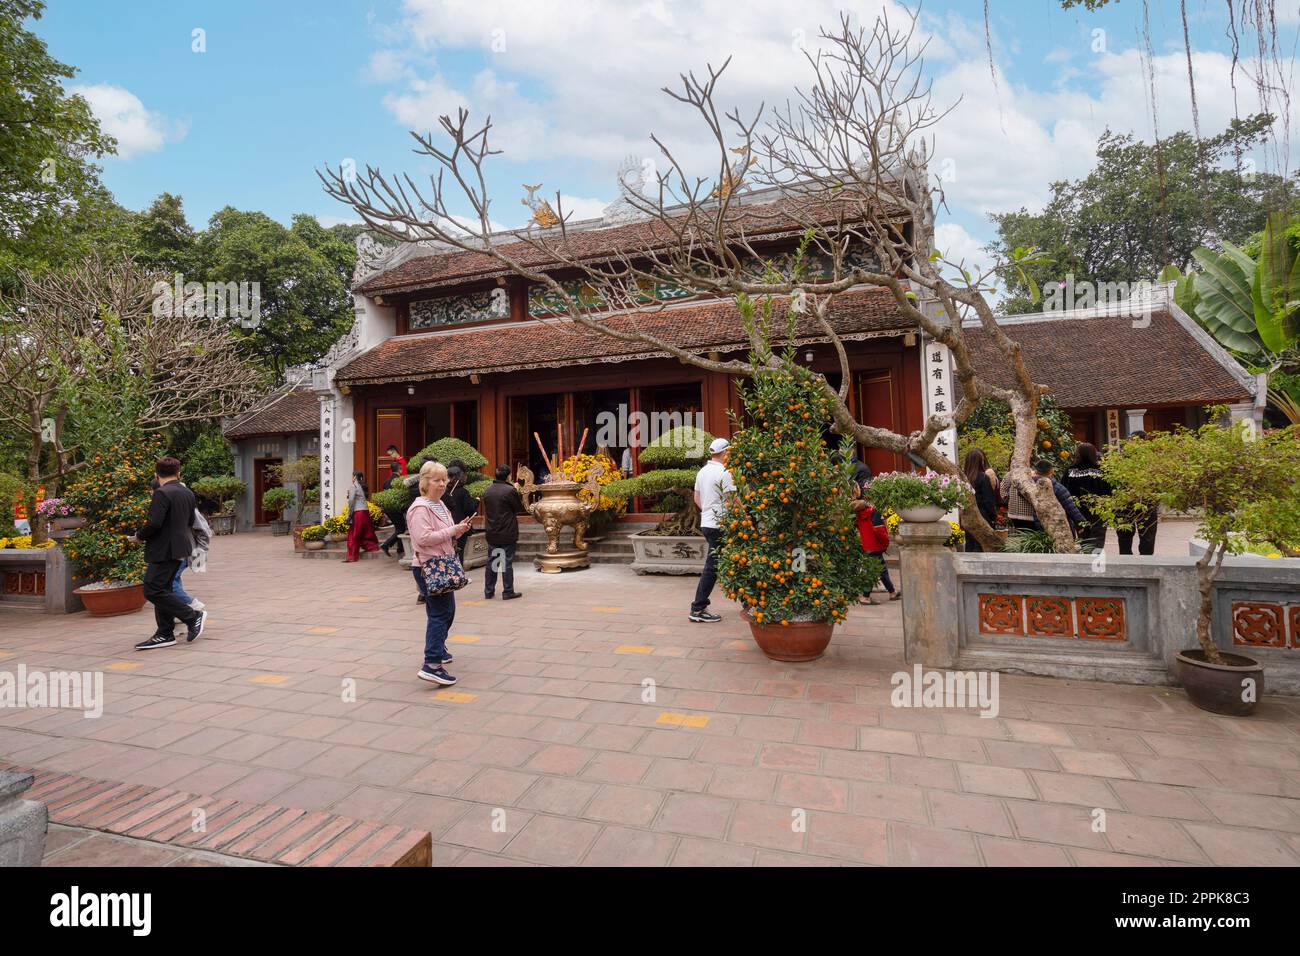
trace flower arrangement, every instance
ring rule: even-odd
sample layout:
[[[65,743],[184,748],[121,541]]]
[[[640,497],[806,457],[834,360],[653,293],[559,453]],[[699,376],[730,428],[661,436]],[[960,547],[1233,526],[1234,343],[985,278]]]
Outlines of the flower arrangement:
[[[961,548],[964,544],[966,537],[965,531],[961,527],[959,523],[954,521],[949,521],[950,530],[950,534],[945,544],[951,548],[957,549]]]
[[[37,545],[32,545],[32,535],[20,535],[7,538],[0,538],[0,549],[47,549],[53,547],[56,543],[52,540],[48,539]]]
[[[348,531],[348,515],[344,512],[326,519],[321,523],[326,533],[340,535],[346,535]]]
[[[128,540],[146,521],[152,493],[150,487],[155,462],[162,452],[161,438],[153,435],[93,456],[76,480],[65,491],[64,500],[88,521],[85,525],[63,540],[62,546],[81,575],[97,582],[112,584],[138,584],[143,581],[145,563],[143,546]]]
[[[834,464],[822,438],[822,428],[830,423],[829,404],[813,382],[800,380],[784,369],[764,372],[738,387],[750,424],[733,436],[728,464],[737,488],[728,498],[722,522],[725,537],[718,558],[718,578],[728,596],[742,604],[756,624],[789,624],[796,621],[843,622],[850,607],[880,579],[881,563],[862,551],[851,506],[853,486],[850,463]]]
[[[588,481],[591,469],[597,464],[602,465],[604,470],[596,480],[601,489],[596,510],[610,512],[616,515],[626,514],[627,501],[625,497],[605,493],[605,487],[619,480],[621,476],[618,466],[607,454],[581,454],[568,457],[560,466],[552,480],[569,480],[583,485]],[[590,491],[583,489],[578,492],[579,498],[585,502],[591,502],[593,497]]]
[[[71,517],[74,513],[73,507],[62,498],[51,498],[43,501],[36,506],[36,513],[48,521],[53,519]]]
[[[864,497],[882,511],[887,508],[895,511],[928,506],[940,507],[945,511],[968,505],[974,497],[969,484],[963,479],[928,470],[922,474],[906,472],[888,472],[873,478],[864,488]]]
[[[326,534],[326,528],[320,524],[315,524],[304,527],[301,531],[300,534],[302,541],[324,541]]]

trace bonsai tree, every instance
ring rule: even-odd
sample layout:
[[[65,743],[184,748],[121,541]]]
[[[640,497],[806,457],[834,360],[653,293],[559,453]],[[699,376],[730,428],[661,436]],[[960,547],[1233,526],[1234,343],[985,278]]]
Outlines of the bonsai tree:
[[[606,489],[609,494],[623,498],[665,496],[665,500],[681,501],[677,511],[661,520],[650,534],[680,536],[700,535],[699,511],[694,502],[693,491],[697,470],[709,456],[708,448],[715,437],[704,430],[689,426],[669,430],[647,445],[638,455],[638,462],[653,469],[634,477],[612,482]]]
[[[1225,556],[1249,550],[1251,545],[1269,543],[1280,552],[1296,556],[1300,547],[1300,442],[1300,426],[1257,435],[1252,423],[1238,422],[1226,427],[1215,422],[1224,420],[1228,411],[1220,405],[1209,410],[1213,421],[1196,429],[1153,434],[1142,440],[1128,441],[1102,459],[1102,470],[1114,490],[1110,496],[1096,499],[1095,508],[1107,522],[1122,528],[1132,526],[1134,512],[1162,505],[1177,512],[1198,514],[1198,534],[1208,545],[1197,562],[1200,603],[1196,636],[1209,663],[1223,663],[1221,654],[1210,633],[1213,586]]]
[[[268,470],[273,479],[285,483],[297,484],[300,493],[297,499],[297,512],[294,518],[294,523],[301,524],[306,507],[319,503],[320,459],[318,455],[306,455],[287,463],[272,467]]]
[[[62,542],[79,575],[97,582],[119,584],[137,584],[143,581],[146,566],[143,546],[127,540],[145,523],[152,494],[150,486],[156,460],[162,453],[161,442],[155,435],[127,446],[115,446],[107,452],[93,455],[88,464],[65,490],[64,497],[88,522]]]
[[[857,599],[875,586],[883,565],[862,550],[851,505],[855,490],[849,453],[836,465],[822,439],[823,428],[831,422],[831,404],[818,385],[778,367],[754,376],[750,383],[737,383],[750,424],[734,435],[727,464],[737,488],[728,498],[723,520],[724,542],[718,558],[718,578],[728,596],[742,604],[757,624],[788,624],[794,621],[841,622]]]
[[[264,492],[262,498],[262,505],[263,509],[282,518],[284,511],[294,506],[297,496],[293,489],[285,487],[274,487]]]
[[[436,461],[445,465],[456,459],[464,463],[466,470],[466,490],[474,497],[480,497],[492,480],[478,471],[489,463],[484,456],[471,445],[459,439],[448,437],[434,442],[422,449],[409,459],[405,487],[399,485],[372,493],[370,500],[385,511],[406,511],[418,495],[418,469],[427,461]]]
[[[233,512],[234,500],[247,489],[247,483],[233,476],[213,476],[200,479],[190,485],[191,489],[195,494],[204,496],[220,503],[221,507],[219,514],[224,516]]]

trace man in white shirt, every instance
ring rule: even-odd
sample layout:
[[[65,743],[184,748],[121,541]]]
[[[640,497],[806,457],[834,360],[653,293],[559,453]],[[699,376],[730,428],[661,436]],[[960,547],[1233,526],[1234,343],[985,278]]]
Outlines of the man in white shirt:
[[[722,539],[721,521],[725,507],[725,497],[737,489],[732,476],[725,464],[729,450],[729,441],[719,437],[713,441],[709,449],[711,457],[698,472],[694,487],[694,499],[701,512],[700,526],[708,547],[704,569],[700,577],[695,598],[691,606],[689,619],[694,622],[716,622],[721,620],[720,616],[709,611],[710,596],[716,581],[716,554]]]

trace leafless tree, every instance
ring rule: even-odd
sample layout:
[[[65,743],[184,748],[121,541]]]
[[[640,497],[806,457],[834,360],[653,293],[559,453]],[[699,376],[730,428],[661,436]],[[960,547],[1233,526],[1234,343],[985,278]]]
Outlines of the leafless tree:
[[[53,495],[64,478],[81,467],[82,451],[140,432],[159,430],[180,422],[226,416],[247,407],[262,386],[261,373],[241,355],[238,336],[226,321],[177,314],[153,315],[154,283],[167,279],[138,269],[131,260],[107,261],[92,257],[60,272],[20,275],[21,296],[0,302],[0,425],[25,447],[25,486],[29,514],[33,514],[35,490],[42,484]],[[39,544],[45,530],[33,519],[33,535]]]
[[[897,25],[883,13],[869,29],[856,26],[848,15],[822,34],[823,49],[805,53],[813,79],[788,102],[769,111],[761,105],[752,116],[717,108],[718,85],[726,67],[680,76],[680,87],[663,90],[700,119],[719,161],[712,177],[693,176],[669,146],[652,134],[662,161],[653,182],[639,192],[624,190],[624,200],[642,223],[637,240],[594,259],[579,253],[558,191],[554,203],[560,223],[493,235],[485,170],[492,156],[491,119],[474,126],[466,110],[440,118],[441,137],[413,132],[417,153],[434,161],[437,171],[423,187],[408,175],[388,177],[373,166],[354,176],[327,167],[320,175],[328,194],[350,205],[372,230],[405,241],[432,241],[490,257],[511,273],[544,287],[565,307],[562,319],[586,330],[660,351],[696,367],[739,376],[784,363],[758,327],[748,333],[754,360],[715,360],[645,329],[639,319],[664,308],[642,292],[647,284],[669,283],[704,294],[776,300],[780,307],[797,310],[834,346],[842,372],[838,389],[818,375],[839,432],[869,446],[920,457],[933,470],[956,476],[960,470],[934,446],[937,436],[963,422],[985,398],[1008,403],[1016,424],[1011,479],[1033,503],[1059,551],[1076,550],[1067,520],[1047,481],[1036,479],[1031,467],[1039,399],[1048,390],[1032,380],[1018,346],[997,323],[989,298],[993,279],[1033,260],[1033,250],[976,272],[932,248],[934,208],[943,204],[942,183],[926,171],[927,135],[947,111],[934,106],[913,14]],[[951,350],[958,404],[948,413],[929,415],[921,430],[906,435],[856,421],[848,405],[850,370],[844,347],[831,322],[836,298],[868,285],[888,289],[903,317]],[[803,237],[825,267],[816,275],[755,269],[764,259],[762,240],[778,228]],[[1000,354],[1005,372],[995,384],[975,370],[962,321],[975,321]],[[966,508],[961,524],[988,549],[1000,549],[1000,541],[975,508]],[[776,198],[766,203],[740,201],[745,189],[755,186]],[[575,275],[596,294],[578,295],[563,277]],[[813,375],[805,366],[789,365],[794,375]],[[453,212],[468,203],[469,216]]]

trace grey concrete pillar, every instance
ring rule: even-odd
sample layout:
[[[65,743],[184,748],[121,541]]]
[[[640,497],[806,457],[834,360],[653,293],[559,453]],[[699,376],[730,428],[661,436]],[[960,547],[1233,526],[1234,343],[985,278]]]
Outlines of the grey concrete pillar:
[[[1144,419],[1147,410],[1144,408],[1140,409],[1129,409],[1125,410],[1126,422],[1126,435],[1131,435],[1136,432],[1145,430]]]
[[[35,867],[40,865],[43,855],[48,823],[48,813],[45,804],[33,801],[24,800],[20,797],[34,783],[34,775],[0,770],[0,867]]]
[[[959,652],[959,602],[951,551],[945,544],[952,531],[946,522],[916,523],[904,521],[899,528],[899,542],[905,658],[908,664],[919,663],[926,667],[945,668],[954,666]]]

